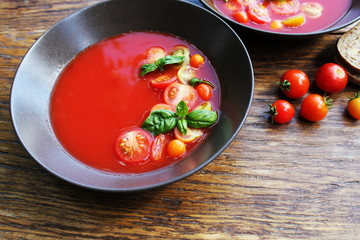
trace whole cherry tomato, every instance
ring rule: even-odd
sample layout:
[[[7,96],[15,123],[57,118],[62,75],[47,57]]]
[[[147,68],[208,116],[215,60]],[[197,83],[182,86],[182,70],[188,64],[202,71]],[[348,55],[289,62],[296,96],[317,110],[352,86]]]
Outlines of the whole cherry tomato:
[[[170,157],[174,157],[174,158],[182,156],[186,151],[186,144],[180,140],[178,139],[174,139],[170,141],[167,146],[167,153]]]
[[[195,88],[199,97],[204,100],[206,101],[210,100],[213,95],[213,91],[211,86],[205,83],[198,84]]]
[[[291,121],[295,114],[295,110],[291,103],[285,100],[276,100],[272,105],[268,104],[268,105],[270,108],[271,109],[267,112],[271,114],[271,118],[273,122],[274,121],[278,123],[286,123]]]
[[[288,97],[293,99],[302,97],[306,94],[309,88],[310,84],[309,78],[307,76],[303,71],[295,69],[293,69],[284,73],[281,78],[280,83],[280,87],[283,93]]]
[[[324,97],[320,95],[316,94],[309,94],[303,101],[301,105],[300,111],[300,115],[304,118],[309,121],[316,122],[321,120],[325,118],[328,112],[328,109],[332,107],[332,99],[328,99],[328,97]]]
[[[195,54],[191,56],[190,59],[190,65],[195,68],[199,68],[203,65],[205,61],[204,57],[198,54]]]
[[[318,87],[322,90],[328,93],[333,93],[342,91],[346,86],[348,81],[348,75],[345,69],[342,67],[334,63],[327,63],[323,65],[318,69],[318,70],[315,77],[315,82]]]
[[[348,105],[347,107],[349,114],[353,117],[358,120],[360,120],[360,92],[356,93],[355,93],[353,98],[350,98],[349,102],[348,100]]]

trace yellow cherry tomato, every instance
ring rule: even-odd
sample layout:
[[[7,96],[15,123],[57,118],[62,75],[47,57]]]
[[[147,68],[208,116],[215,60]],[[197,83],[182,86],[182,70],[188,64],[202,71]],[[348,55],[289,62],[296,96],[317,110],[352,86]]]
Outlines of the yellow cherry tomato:
[[[355,119],[360,120],[360,92],[356,94],[355,93],[354,97],[349,100],[347,108],[350,115],[355,118]]]
[[[168,144],[167,148],[167,152],[168,156],[173,157],[179,157],[183,155],[186,151],[186,144],[180,140],[178,139],[172,139]]]

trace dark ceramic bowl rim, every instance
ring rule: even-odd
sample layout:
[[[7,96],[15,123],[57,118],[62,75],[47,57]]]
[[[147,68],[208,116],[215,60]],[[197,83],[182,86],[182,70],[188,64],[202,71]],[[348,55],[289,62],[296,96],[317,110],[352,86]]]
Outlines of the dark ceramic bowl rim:
[[[249,26],[248,25],[239,23],[228,17],[224,15],[218,10],[214,7],[210,6],[206,1],[207,0],[200,0],[205,6],[219,16],[227,21],[228,21],[235,25],[245,29],[269,36],[270,36],[281,39],[281,37],[285,37],[298,38],[318,36],[319,35],[335,31],[345,27],[352,24],[359,20],[360,20],[360,0],[353,0],[350,8],[346,14],[334,24],[324,29],[317,31],[310,32],[304,33],[290,33],[274,32],[261,29],[259,29]],[[354,14],[355,17],[357,13],[357,17],[353,18],[350,19],[350,20],[338,25],[338,23],[348,15],[351,11],[356,3],[359,5]]]
[[[177,4],[182,4],[196,11],[206,12],[212,18],[217,21],[232,34],[234,41],[236,40],[241,47],[242,45],[241,54],[246,56],[244,60],[248,62],[247,71],[248,71],[246,75],[251,76],[251,79],[247,79],[251,91],[247,93],[249,96],[243,108],[245,109],[243,118],[238,122],[232,135],[227,140],[225,144],[220,148],[209,158],[190,170],[176,177],[166,181],[146,186],[134,187],[113,187],[95,186],[88,182],[81,182],[62,175],[42,161],[37,154],[33,153],[32,149],[29,150],[28,141],[25,143],[22,134],[19,129],[22,123],[17,109],[20,101],[15,99],[19,97],[18,92],[15,95],[14,90],[19,91],[19,86],[15,86],[17,78],[21,79],[23,72],[19,78],[22,67],[29,57],[47,36],[52,31],[58,26],[65,23],[68,19],[74,18],[94,8],[104,6],[108,3],[115,2],[110,0],[110,1],[101,2],[82,9],[68,16],[54,25],[49,29],[33,44],[24,57],[19,66],[15,75],[11,90],[10,101],[10,107],[12,123],[19,140],[31,156],[43,167],[56,176],[70,183],[83,187],[95,190],[109,191],[114,192],[129,192],[145,190],[160,187],[180,180],[196,172],[208,164],[220,154],[223,152],[236,136],[246,119],[252,102],[254,86],[254,74],[250,58],[246,49],[240,38],[237,35],[231,28],[231,27],[220,18],[211,12],[194,4],[184,1],[177,1]],[[95,174],[101,174],[110,175],[113,177],[123,178],[128,176],[132,176],[132,174],[115,174],[102,172],[88,167],[89,171],[98,172]],[[172,166],[172,165],[169,166],[152,172],[166,172],[166,169]],[[140,175],[151,175],[153,174],[145,173]]]

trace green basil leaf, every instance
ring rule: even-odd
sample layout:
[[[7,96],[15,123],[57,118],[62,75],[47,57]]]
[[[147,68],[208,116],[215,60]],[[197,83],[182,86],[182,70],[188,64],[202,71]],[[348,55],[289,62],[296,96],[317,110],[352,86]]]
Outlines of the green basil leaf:
[[[141,68],[140,76],[143,76],[148,73],[156,70],[159,69],[162,71],[164,66],[166,65],[180,63],[184,60],[184,56],[179,56],[169,55],[159,59],[154,63],[150,63],[142,65]]]
[[[202,80],[197,78],[191,78],[189,82],[189,86],[190,85],[194,87],[199,84],[202,83]]]
[[[192,78],[191,80],[190,78],[189,85],[190,85],[194,87],[202,83],[209,84],[207,85],[211,86],[211,88],[215,88],[214,84],[211,83],[211,82],[201,79],[196,78]]]
[[[176,113],[173,112],[169,110],[156,110],[152,112],[151,112],[147,119],[144,122],[141,127],[156,136],[157,135],[162,133],[166,133],[173,129],[177,124],[178,119]]]
[[[205,128],[210,126],[216,123],[218,116],[217,112],[216,111],[202,110],[195,110],[191,112],[186,116],[187,124],[189,127],[196,128]]]
[[[185,56],[179,56],[170,55],[166,56],[157,60],[156,63],[159,69],[162,70],[164,69],[162,68],[166,65],[180,63],[183,61],[184,57]]]
[[[187,131],[187,121],[184,119],[179,119],[177,123],[177,127],[180,132],[185,135],[186,135]]]
[[[176,113],[177,115],[180,119],[185,118],[185,117],[188,113],[188,107],[184,101],[183,100],[179,102],[176,108]]]
[[[148,63],[150,64],[146,64],[142,65],[140,70],[141,70],[140,76],[143,76],[148,73],[156,70],[158,67],[156,63]]]

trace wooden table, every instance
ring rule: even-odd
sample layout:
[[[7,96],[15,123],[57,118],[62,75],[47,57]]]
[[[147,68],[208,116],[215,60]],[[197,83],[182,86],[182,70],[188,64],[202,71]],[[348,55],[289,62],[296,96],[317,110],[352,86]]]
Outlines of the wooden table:
[[[332,60],[336,40],[348,28],[313,39],[298,41],[273,41],[240,34],[251,56],[255,73],[255,87],[253,104],[245,124],[231,145],[210,164],[192,176],[165,187],[149,191],[129,194],[116,194],[92,191],[71,185],[49,173],[33,160],[19,142],[13,129],[10,116],[9,97],[14,75],[22,58],[32,44],[50,27],[58,21],[81,8],[101,1],[91,0],[74,1],[66,0],[1,0],[0,5],[0,239],[105,239],[296,239],[360,239],[360,121],[353,120],[346,112],[347,97],[359,90],[359,86],[349,85],[345,91],[331,95],[335,104],[324,121],[312,124],[300,118],[298,114],[301,100],[292,101],[297,109],[297,114],[290,124],[271,124],[268,117],[266,101],[271,102],[284,97],[278,92],[277,82],[284,71],[294,68],[302,69],[313,80],[317,67]],[[319,92],[313,86],[309,92]]]

